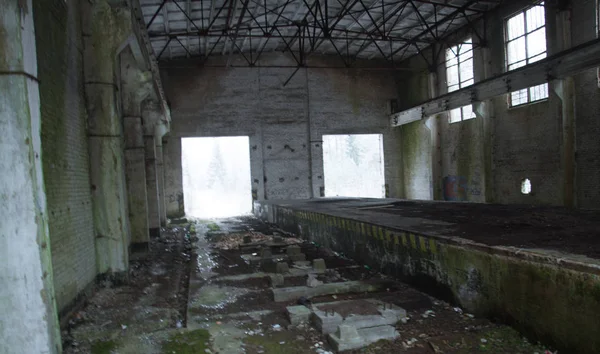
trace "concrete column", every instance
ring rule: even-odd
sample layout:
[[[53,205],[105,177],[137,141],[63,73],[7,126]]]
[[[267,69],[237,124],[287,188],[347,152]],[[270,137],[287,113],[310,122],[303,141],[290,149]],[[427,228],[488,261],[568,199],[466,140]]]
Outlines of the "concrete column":
[[[482,147],[479,150],[480,158],[482,162],[483,170],[483,177],[482,194],[486,203],[490,203],[494,201],[493,186],[493,158],[492,154],[493,148],[493,131],[494,105],[491,100],[473,103],[473,111],[477,118],[478,129],[482,132]],[[474,77],[476,82],[484,80],[492,75],[490,71],[491,53],[487,43],[481,43],[474,51]]]
[[[441,132],[439,115],[435,115],[428,118],[425,125],[430,129],[431,135],[431,170],[430,193],[431,200],[443,200],[442,181],[442,164],[441,141]],[[429,73],[428,79],[429,83],[429,99],[436,98],[439,94],[439,87],[438,76],[434,68]]]
[[[41,125],[36,53],[32,6],[32,0],[17,1],[11,0],[0,0],[0,90],[0,182],[0,213],[2,217],[0,231],[0,353],[61,353],[61,343],[53,287],[53,275],[48,227],[46,199],[43,182],[40,129]]]
[[[142,117],[128,117],[124,117],[125,135],[125,150],[126,182],[128,194],[128,202],[131,233],[131,248],[132,252],[143,252],[148,250],[149,234],[148,230],[149,226],[146,181],[146,173],[145,150],[142,123]]]
[[[166,212],[168,218],[175,218],[185,216],[182,176],[182,153],[181,138],[170,136],[166,141],[163,146],[165,169],[165,190]]]
[[[131,32],[131,14],[124,8],[116,9],[104,1],[82,2],[82,22],[83,26],[85,90],[89,124],[90,170],[98,271],[100,274],[109,273],[118,281],[127,280],[128,260],[128,246],[130,238],[124,165],[123,131],[118,104],[116,100],[117,84],[115,80],[115,54],[119,46],[124,42]]]
[[[562,121],[561,167],[563,172],[563,205],[567,207],[576,207],[575,197],[576,179],[576,160],[575,156],[576,144],[575,90],[573,77],[569,77],[562,80],[558,80],[553,83],[554,91],[560,99],[560,114]],[[571,15],[570,11],[559,11],[556,17],[556,40],[554,44],[551,43],[550,48],[555,47],[556,51],[563,51],[572,47],[571,32]],[[547,8],[546,11],[552,11]]]
[[[166,213],[165,192],[165,188],[164,159],[163,152],[162,137],[155,136],[156,170],[157,174],[158,194],[158,203],[160,224],[162,227],[166,225],[167,218]]]
[[[159,199],[158,184],[157,167],[156,150],[155,135],[144,135],[145,160],[146,180],[148,212],[148,222],[149,232],[152,237],[156,237],[160,236],[160,216]]]

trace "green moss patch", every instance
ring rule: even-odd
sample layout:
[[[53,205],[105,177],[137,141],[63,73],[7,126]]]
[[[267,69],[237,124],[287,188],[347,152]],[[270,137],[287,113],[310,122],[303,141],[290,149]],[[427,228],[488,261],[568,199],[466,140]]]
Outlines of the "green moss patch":
[[[109,354],[113,353],[116,348],[117,350],[118,344],[115,340],[101,340],[93,343],[92,342],[91,349],[91,353],[94,354]]]
[[[262,352],[272,354],[303,354],[313,352],[310,348],[309,342],[305,340],[301,340],[297,339],[295,334],[291,332],[275,332],[267,334],[263,336],[250,336],[244,339],[244,342],[248,353],[257,353]]]
[[[177,333],[171,336],[168,340],[163,343],[162,349],[164,353],[190,354],[205,353],[205,349],[209,349],[208,342],[209,344],[210,336],[209,331],[202,329],[196,330]]]
[[[221,229],[218,224],[217,224],[213,222],[212,222],[207,225],[207,226],[210,231],[220,231]]]

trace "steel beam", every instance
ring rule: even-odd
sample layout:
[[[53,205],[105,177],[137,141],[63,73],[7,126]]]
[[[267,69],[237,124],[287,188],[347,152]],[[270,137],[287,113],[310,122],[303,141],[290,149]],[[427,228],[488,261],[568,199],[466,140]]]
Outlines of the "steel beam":
[[[390,116],[390,122],[392,127],[400,126],[429,117],[433,115],[471,104],[484,101],[491,98],[551,81],[570,77],[584,70],[600,66],[600,39],[596,39],[556,54],[545,59],[506,73],[484,80],[467,87],[441,96],[400,112],[395,113]]]

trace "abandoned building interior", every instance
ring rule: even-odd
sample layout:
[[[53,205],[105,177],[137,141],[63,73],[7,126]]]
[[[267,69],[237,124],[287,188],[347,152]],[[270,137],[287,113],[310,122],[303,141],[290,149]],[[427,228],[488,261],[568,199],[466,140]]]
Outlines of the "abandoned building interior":
[[[600,53],[599,0],[0,0],[0,353],[300,353],[600,353]]]

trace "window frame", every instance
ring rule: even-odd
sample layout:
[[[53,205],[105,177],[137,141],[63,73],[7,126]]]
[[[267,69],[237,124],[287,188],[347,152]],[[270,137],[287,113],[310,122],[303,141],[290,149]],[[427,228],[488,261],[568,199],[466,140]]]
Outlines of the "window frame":
[[[510,66],[524,61],[526,65],[544,59],[540,59],[530,62],[531,59],[538,57],[542,55],[548,56],[547,29],[545,0],[541,0],[512,14],[504,19],[504,37],[505,71],[508,72],[515,70],[522,66],[513,69],[509,69]],[[524,89],[513,91],[508,93],[507,98],[509,108],[524,106],[525,105],[547,101],[549,97],[549,91],[548,82],[542,84],[528,87]],[[532,56],[528,56],[528,36],[543,28],[545,33],[544,39],[545,41],[545,49],[542,53],[538,53]],[[544,7],[544,21],[543,25],[530,31],[527,30],[527,11],[539,6]],[[524,38],[525,59],[509,63],[509,44],[516,41],[521,38]],[[523,15],[523,34],[509,40],[509,21],[519,15]],[[527,98],[526,102],[515,104],[513,104],[513,93],[524,90],[527,92]],[[532,90],[537,89],[545,85],[546,96],[536,99],[532,99]]]
[[[453,45],[447,46],[445,53],[446,54],[444,64],[446,79],[446,91],[449,93],[474,85],[475,81],[474,68],[474,45],[472,36],[467,36],[461,41]],[[467,105],[448,111],[448,120],[450,124],[472,119],[477,118],[472,108],[472,105]],[[464,66],[467,61],[471,61],[471,77],[463,81],[461,78],[461,64]],[[450,67],[456,67],[457,77],[457,83],[453,85],[449,84],[448,74]],[[449,51],[453,53],[456,64],[448,65],[449,61],[448,56]],[[452,112],[456,112],[460,114],[460,119],[452,121]],[[470,57],[461,62],[460,56],[470,52]],[[470,45],[470,49],[463,52],[460,49],[462,45]],[[471,116],[467,116],[468,112],[465,112],[465,108],[470,106]],[[456,51],[452,50],[456,47]],[[469,84],[464,84],[470,82]]]

